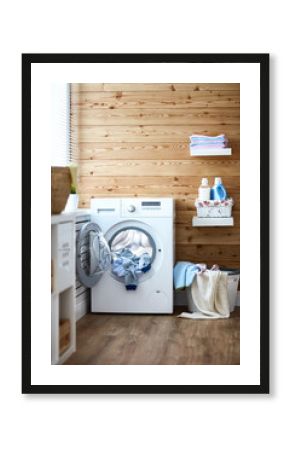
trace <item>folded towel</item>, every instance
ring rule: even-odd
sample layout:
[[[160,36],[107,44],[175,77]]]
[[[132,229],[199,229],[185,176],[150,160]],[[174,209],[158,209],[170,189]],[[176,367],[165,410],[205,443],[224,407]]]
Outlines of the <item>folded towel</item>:
[[[227,139],[221,139],[223,140],[217,139],[209,139],[211,140],[205,139],[195,139],[191,138],[190,141],[190,142],[192,145],[197,144],[195,145],[204,144],[212,144],[216,143],[217,144],[221,144],[227,142]]]
[[[198,272],[206,269],[206,266],[203,264],[195,264],[190,262],[184,261],[180,261],[182,262],[177,262],[174,268],[173,273],[174,284],[175,290],[183,289],[187,287],[191,286],[192,283],[197,273]]]
[[[228,140],[219,141],[219,140],[204,141],[202,140],[191,140],[190,142],[190,146],[194,146],[193,147],[198,145],[207,146],[218,145],[222,145],[227,146],[228,144]]]
[[[191,287],[191,292],[197,311],[190,313],[185,312],[179,315],[178,317],[193,319],[211,319],[228,318],[230,315],[230,307],[227,288],[227,273],[216,270],[206,271],[197,275],[194,280]]]
[[[192,135],[190,136],[190,140],[193,142],[199,142],[197,141],[206,142],[216,141],[219,142],[223,142],[228,139],[226,137],[224,134],[220,134],[222,135],[214,136],[196,135]]]
[[[217,137],[207,136],[200,136],[202,137],[195,136],[191,136],[190,139],[190,147],[193,149],[198,146],[208,147],[215,146],[222,146],[222,148],[224,148],[228,146],[228,140],[225,135],[215,136]],[[216,148],[214,147],[212,147],[212,148]]]

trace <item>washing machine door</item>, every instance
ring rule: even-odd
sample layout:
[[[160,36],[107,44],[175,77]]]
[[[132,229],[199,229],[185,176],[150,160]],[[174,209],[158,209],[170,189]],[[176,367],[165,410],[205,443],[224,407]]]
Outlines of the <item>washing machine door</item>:
[[[76,271],[80,282],[86,287],[90,288],[96,285],[103,273],[111,267],[111,252],[108,244],[98,224],[90,222],[83,225],[79,232],[76,242]]]

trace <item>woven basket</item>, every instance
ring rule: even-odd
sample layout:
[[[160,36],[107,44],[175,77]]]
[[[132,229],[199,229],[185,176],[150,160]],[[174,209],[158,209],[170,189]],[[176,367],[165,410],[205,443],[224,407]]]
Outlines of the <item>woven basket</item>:
[[[57,214],[61,213],[64,209],[71,190],[71,175],[69,167],[51,167],[51,214]]]

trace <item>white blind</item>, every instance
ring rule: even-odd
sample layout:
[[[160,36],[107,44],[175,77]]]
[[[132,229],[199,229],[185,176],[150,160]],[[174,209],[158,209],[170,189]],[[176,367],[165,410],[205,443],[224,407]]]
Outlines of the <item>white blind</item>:
[[[69,84],[70,106],[70,134],[69,157],[69,162],[73,163],[77,165],[79,164],[79,104],[78,106],[79,100],[79,84]]]
[[[70,145],[70,85],[66,83],[53,83],[51,91],[51,166],[66,166],[70,161],[71,156]]]

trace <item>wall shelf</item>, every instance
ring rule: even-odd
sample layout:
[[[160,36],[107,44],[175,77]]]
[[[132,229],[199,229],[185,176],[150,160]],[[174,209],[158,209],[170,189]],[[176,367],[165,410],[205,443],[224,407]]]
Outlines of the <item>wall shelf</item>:
[[[234,221],[233,217],[225,218],[202,218],[195,216],[192,219],[192,226],[195,227],[207,227],[228,226],[234,226]]]
[[[200,150],[194,151],[191,147],[190,150],[190,155],[198,157],[199,156],[228,156],[232,155],[232,149],[230,148],[215,149],[205,148],[203,150],[199,149]]]

